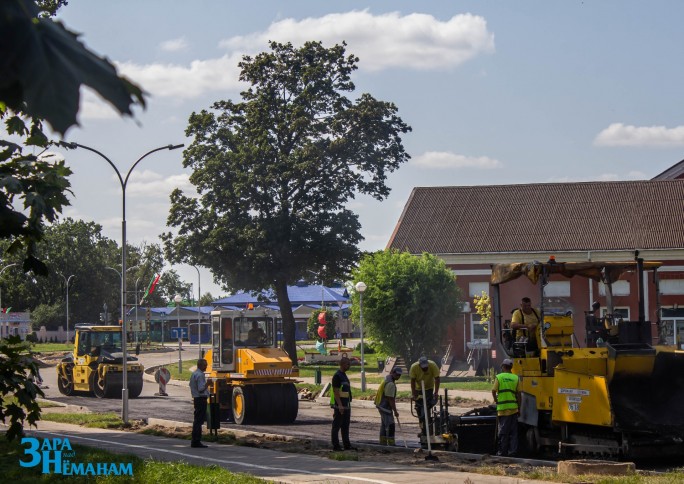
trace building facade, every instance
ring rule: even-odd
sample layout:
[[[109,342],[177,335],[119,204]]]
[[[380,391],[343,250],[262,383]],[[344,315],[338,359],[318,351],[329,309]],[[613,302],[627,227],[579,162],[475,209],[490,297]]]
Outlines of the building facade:
[[[633,261],[636,252],[647,261],[659,261],[664,264],[658,271],[658,282],[645,274],[644,281],[646,317],[651,321],[661,321],[659,336],[680,347],[684,342],[684,303],[684,179],[663,179],[647,181],[568,183],[458,187],[422,187],[414,189],[388,244],[390,248],[417,254],[427,252],[439,256],[454,273],[466,303],[464,311],[454,322],[448,334],[453,354],[463,361],[492,341],[491,326],[481,324],[474,310],[473,297],[490,292],[491,265],[520,262],[547,261],[552,255],[560,262],[603,261]],[[561,299],[572,306],[575,317],[575,332],[581,346],[583,339],[583,313],[597,300],[605,312],[606,298],[604,285],[585,278],[555,276],[546,288],[545,298]],[[636,319],[638,308],[636,274],[630,273],[613,285],[615,313],[627,319]],[[535,307],[539,306],[542,295],[526,278],[521,278],[501,286],[501,308],[504,316],[518,306],[523,295],[530,297]]]

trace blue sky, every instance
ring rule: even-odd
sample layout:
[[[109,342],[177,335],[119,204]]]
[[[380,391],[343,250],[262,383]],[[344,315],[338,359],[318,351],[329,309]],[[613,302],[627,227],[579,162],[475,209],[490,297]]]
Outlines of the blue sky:
[[[145,151],[171,143],[191,142],[183,134],[189,114],[222,99],[239,100],[238,63],[242,55],[266,51],[268,40],[300,42],[319,39],[329,46],[347,40],[349,52],[360,57],[355,96],[367,91],[379,99],[395,102],[403,119],[414,128],[403,140],[412,160],[390,176],[391,197],[381,203],[361,196],[348,205],[361,216],[364,251],[384,248],[413,186],[537,183],[571,181],[648,179],[684,158],[683,84],[684,34],[680,26],[684,3],[676,1],[488,1],[416,2],[394,1],[356,2],[171,0],[70,0],[59,16],[89,47],[113,60],[122,72],[150,92],[149,107],[133,119],[120,119],[92,93],[83,92],[81,126],[68,132],[66,138],[105,152],[124,172]],[[165,229],[169,193],[176,187],[192,190],[181,164],[181,151],[152,154],[134,170],[127,192],[128,239],[133,243],[154,243]],[[121,194],[110,167],[86,152],[73,151],[65,155],[74,172],[72,205],[64,214],[101,223],[107,236],[120,241]],[[224,294],[203,270],[201,291]],[[195,282],[198,274],[191,268],[180,265],[176,268],[187,281]]]

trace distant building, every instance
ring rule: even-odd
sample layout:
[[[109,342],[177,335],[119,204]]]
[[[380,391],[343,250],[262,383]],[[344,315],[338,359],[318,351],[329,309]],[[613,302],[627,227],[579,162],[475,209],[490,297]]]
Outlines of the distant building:
[[[31,333],[32,329],[30,316],[30,312],[11,312],[9,313],[0,313],[0,337],[4,338],[10,336],[20,336],[21,340],[25,340],[27,335]]]
[[[441,187],[419,187],[413,189],[387,247],[416,254],[431,253],[443,259],[457,277],[457,282],[470,309],[455,320],[449,333],[452,354],[463,361],[471,352],[470,348],[491,338],[491,329],[480,324],[472,303],[474,297],[490,290],[491,264],[548,260],[553,255],[559,261],[632,261],[636,249],[645,260],[664,262],[664,267],[660,269],[660,295],[656,294],[653,280],[646,281],[646,312],[651,321],[661,319],[671,343],[684,344],[684,306],[684,161],[650,181],[637,181]],[[549,284],[547,294],[568,299],[579,315],[595,301],[605,305],[602,285],[582,278],[564,279],[559,277]],[[536,308],[539,304],[538,290],[523,277],[502,287],[502,311],[504,315],[518,306],[522,296],[530,296]],[[613,305],[627,318],[637,318],[636,275],[632,275],[617,286]],[[657,301],[664,309],[657,315]]]
[[[684,160],[683,160],[669,168],[658,175],[651,180],[665,180],[684,179]]]
[[[321,308],[322,305],[338,313],[336,326],[344,337],[351,336],[354,330],[350,317],[350,299],[346,289],[342,286],[309,285],[304,281],[299,281],[296,285],[288,286],[288,296],[292,305],[296,328],[296,340],[303,340],[308,339],[307,330],[307,321],[313,311]],[[279,311],[277,298],[274,292],[269,290],[264,290],[256,293],[241,291],[231,296],[211,302],[218,307],[226,307],[246,309],[250,304],[254,307],[263,306],[269,307],[275,311]]]

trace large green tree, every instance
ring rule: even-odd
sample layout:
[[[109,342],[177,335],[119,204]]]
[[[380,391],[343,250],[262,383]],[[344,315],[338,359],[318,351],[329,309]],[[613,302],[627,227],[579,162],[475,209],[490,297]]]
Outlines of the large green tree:
[[[439,352],[449,324],[454,322],[461,309],[460,296],[454,277],[443,261],[430,254],[417,256],[391,249],[365,255],[353,273],[353,281],[366,283],[367,287],[363,295],[364,332],[380,344],[387,353],[401,356],[408,362],[412,362],[424,354],[434,354]],[[352,295],[353,307],[353,317],[357,322],[360,316],[359,293],[354,291]]]
[[[345,208],[345,203],[359,192],[381,200],[389,194],[385,177],[409,158],[403,147],[401,135],[411,130],[397,114],[397,106],[363,93],[355,102],[348,94],[356,90],[350,76],[357,67],[358,58],[345,52],[345,44],[326,48],[319,42],[307,42],[301,47],[271,42],[270,50],[253,57],[245,56],[239,64],[241,80],[249,85],[239,103],[228,100],[214,103],[213,109],[191,114],[186,134],[195,139],[184,153],[184,166],[194,169],[190,179],[199,193],[199,198],[174,190],[168,224],[178,229],[177,234],[164,234],[171,259],[208,267],[227,289],[257,290],[272,288],[276,294],[283,319],[285,349],[296,363],[294,318],[286,287],[311,271],[333,278],[344,277],[358,258],[357,243],[362,239],[357,215]]]

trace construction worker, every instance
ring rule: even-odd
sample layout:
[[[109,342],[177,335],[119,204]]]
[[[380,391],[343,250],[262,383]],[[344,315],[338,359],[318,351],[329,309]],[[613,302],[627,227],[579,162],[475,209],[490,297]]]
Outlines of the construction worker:
[[[351,364],[348,357],[341,357],[339,365],[339,369],[333,377],[330,404],[334,411],[331,435],[332,446],[334,451],[347,450],[358,450],[351,446],[349,435],[351,405],[352,396],[350,382],[346,374]],[[340,446],[339,439],[339,434],[341,430],[343,447]]]
[[[518,417],[520,405],[520,398],[519,377],[512,373],[513,363],[511,359],[504,359],[501,366],[502,372],[496,375],[496,379],[492,391],[492,395],[497,407],[497,440],[498,444],[497,455],[502,456],[515,456],[518,448]]]
[[[440,383],[440,376],[439,368],[435,362],[422,355],[417,362],[413,363],[409,371],[412,395],[412,399],[416,402],[415,407],[419,420],[419,424],[424,434],[424,407],[422,399],[422,392],[421,381],[424,384],[426,400],[428,411],[436,404]]]
[[[529,297],[523,297],[519,308],[513,311],[511,319],[511,327],[515,332],[515,341],[519,342],[526,341],[526,352],[536,355],[539,350],[539,343],[538,328],[541,319],[537,310],[533,308]]]
[[[396,405],[396,398],[397,390],[396,381],[402,376],[402,369],[399,367],[394,367],[390,373],[381,384],[376,395],[375,403],[380,413],[381,421],[380,434],[379,441],[381,445],[395,446],[395,422],[394,417],[398,417],[398,411]]]
[[[196,448],[205,448],[209,447],[201,442],[202,430],[202,426],[206,419],[207,403],[207,399],[210,394],[209,388],[214,382],[210,379],[206,379],[204,374],[209,363],[204,359],[197,360],[197,368],[191,375],[189,383],[194,409],[191,447]]]

